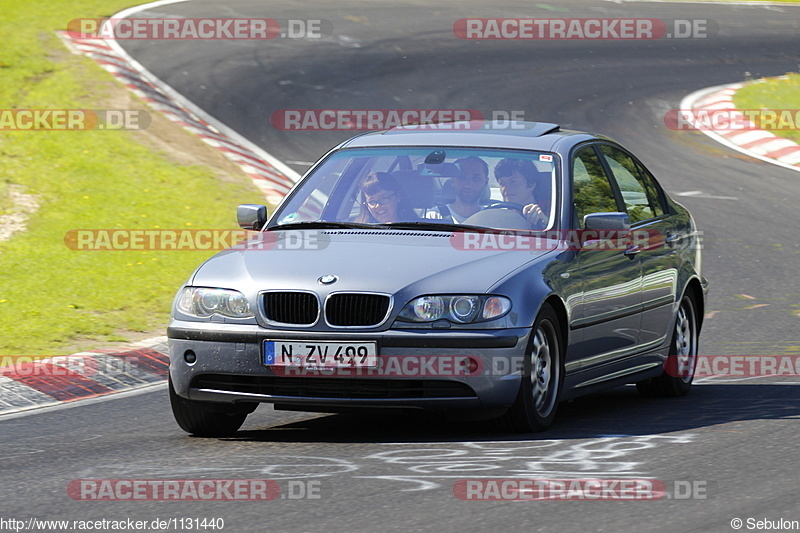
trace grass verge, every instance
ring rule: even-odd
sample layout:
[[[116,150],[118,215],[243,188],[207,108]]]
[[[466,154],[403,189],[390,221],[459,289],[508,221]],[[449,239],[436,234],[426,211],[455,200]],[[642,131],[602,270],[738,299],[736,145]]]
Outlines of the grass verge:
[[[778,117],[773,121],[774,125],[760,121],[759,126],[779,136],[787,138],[800,143],[800,115],[797,111],[800,107],[800,73],[790,73],[783,77],[759,79],[745,86],[736,92],[733,98],[733,102],[738,109],[753,110],[757,109],[776,110],[793,110],[790,123],[786,121],[781,122]]]
[[[152,124],[143,131],[0,131],[0,197],[11,183],[36,196],[41,208],[28,219],[27,229],[0,243],[0,355],[57,355],[119,341],[129,341],[164,332],[172,297],[191,271],[214,252],[204,251],[75,251],[66,247],[64,237],[70,229],[235,228],[235,205],[248,202],[265,202],[247,176],[216,152],[151,110]],[[45,2],[4,2],[0,31],[4,52],[0,64],[0,109],[147,109],[91,59],[70,54],[54,33],[74,18],[108,16],[130,5],[130,0],[49,0]]]

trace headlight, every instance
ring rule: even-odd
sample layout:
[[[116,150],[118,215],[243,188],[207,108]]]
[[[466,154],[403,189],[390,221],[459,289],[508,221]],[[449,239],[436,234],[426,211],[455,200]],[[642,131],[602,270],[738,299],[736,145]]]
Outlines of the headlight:
[[[247,300],[242,293],[233,290],[196,287],[185,287],[179,297],[177,304],[178,309],[186,314],[201,317],[209,317],[216,314],[231,318],[250,318],[254,317]]]
[[[459,322],[464,323],[470,322],[477,316],[479,309],[479,297],[460,296],[458,297],[451,298],[450,307],[450,315]]]
[[[407,304],[400,313],[398,319],[411,322],[432,322],[443,319],[456,323],[466,323],[486,321],[500,318],[509,312],[511,308],[511,302],[508,298],[500,296],[449,295],[429,295],[416,298]]]
[[[446,309],[443,298],[436,296],[429,296],[416,299],[412,303],[413,316],[420,321],[435,321],[442,317]]]

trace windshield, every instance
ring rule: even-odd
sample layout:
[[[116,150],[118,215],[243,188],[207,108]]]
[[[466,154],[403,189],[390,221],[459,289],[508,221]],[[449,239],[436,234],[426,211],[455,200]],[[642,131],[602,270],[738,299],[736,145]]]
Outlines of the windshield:
[[[557,202],[556,171],[557,157],[551,153],[529,151],[433,147],[348,149],[335,152],[313,170],[282,204],[270,221],[269,228],[308,227],[319,225],[386,226],[413,226],[447,230],[476,228],[530,230],[545,230],[553,227]]]

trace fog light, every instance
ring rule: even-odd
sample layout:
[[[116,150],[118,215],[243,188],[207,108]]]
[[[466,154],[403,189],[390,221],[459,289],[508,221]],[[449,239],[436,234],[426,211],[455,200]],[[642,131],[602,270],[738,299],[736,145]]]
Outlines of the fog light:
[[[189,364],[193,364],[195,363],[197,358],[195,353],[191,350],[187,350],[184,354],[184,360]]]

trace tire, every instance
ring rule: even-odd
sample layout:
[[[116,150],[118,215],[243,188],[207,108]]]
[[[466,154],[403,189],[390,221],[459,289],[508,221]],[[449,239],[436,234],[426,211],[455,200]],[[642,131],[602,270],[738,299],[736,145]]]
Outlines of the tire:
[[[238,405],[218,404],[188,400],[177,395],[170,377],[169,382],[170,403],[175,420],[184,431],[199,437],[222,437],[234,435],[244,422],[248,414],[254,410],[257,405]]]
[[[635,383],[640,394],[645,397],[677,397],[684,396],[690,391],[697,363],[699,329],[698,325],[697,308],[694,298],[689,292],[682,297],[681,303],[676,314],[675,323],[667,361],[664,372],[660,376]]]
[[[526,433],[543,431],[551,425],[555,417],[564,382],[564,357],[565,347],[557,315],[549,304],[544,304],[533,326],[530,340],[523,363],[521,384],[516,400],[500,420],[500,424],[503,429],[518,433]]]

